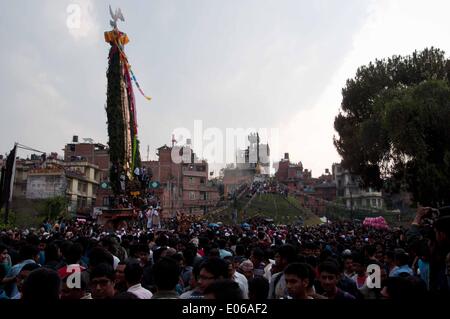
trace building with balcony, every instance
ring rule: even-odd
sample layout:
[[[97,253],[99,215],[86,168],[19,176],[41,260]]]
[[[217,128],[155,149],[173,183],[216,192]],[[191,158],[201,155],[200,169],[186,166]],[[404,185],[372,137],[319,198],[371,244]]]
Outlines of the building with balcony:
[[[83,142],[79,142],[78,136],[73,136],[72,142],[65,145],[64,150],[64,162],[86,162],[98,166],[98,180],[101,182],[109,182],[109,173],[110,165],[109,150],[107,146],[100,143],[95,143],[89,138],[84,138]],[[108,207],[109,203],[109,199],[113,194],[111,190],[98,187],[96,193],[94,207]]]
[[[343,168],[341,164],[335,163],[332,167],[334,178],[335,176],[336,192],[336,197],[342,201],[348,209],[366,208],[367,209],[382,209],[385,207],[382,193],[371,188],[364,189],[360,187],[360,177],[350,173],[349,171]]]
[[[59,196],[63,196],[67,197],[69,204],[68,211],[74,214],[90,214],[95,203],[97,190],[98,189],[100,172],[98,166],[87,162],[77,161],[79,162],[64,162],[57,160],[47,160],[41,167],[32,169],[28,171],[27,176],[26,199],[44,199]]]

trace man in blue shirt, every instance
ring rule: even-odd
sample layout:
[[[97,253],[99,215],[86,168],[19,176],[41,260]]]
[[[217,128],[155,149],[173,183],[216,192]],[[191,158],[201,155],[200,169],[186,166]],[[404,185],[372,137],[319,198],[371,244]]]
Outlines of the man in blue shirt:
[[[412,276],[413,275],[413,271],[410,267],[408,263],[409,263],[409,256],[404,249],[396,249],[395,252],[395,258],[396,264],[397,266],[393,268],[389,275],[389,277],[396,277],[408,275]]]
[[[9,271],[7,275],[8,278],[16,278],[24,266],[31,263],[36,263],[39,259],[39,251],[37,247],[32,245],[24,245],[20,250],[19,254],[21,262],[13,266]],[[19,292],[16,283],[12,283],[11,290],[9,297],[16,296]]]

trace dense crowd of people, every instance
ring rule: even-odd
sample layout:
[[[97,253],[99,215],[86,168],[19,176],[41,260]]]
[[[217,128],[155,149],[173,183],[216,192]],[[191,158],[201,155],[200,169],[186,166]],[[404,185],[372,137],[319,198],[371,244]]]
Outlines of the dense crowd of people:
[[[227,225],[202,221],[191,221],[185,229],[172,225],[163,229],[158,216],[158,207],[156,203],[140,213],[139,220],[125,228],[108,231],[94,221],[78,220],[54,223],[47,221],[38,229],[18,230],[5,230],[0,233],[0,299],[43,300],[64,299],[213,299],[262,301],[269,299],[324,299],[347,300],[376,299],[407,299],[450,296],[450,215],[446,209],[431,223],[427,223],[430,209],[422,207],[417,209],[417,215],[409,227],[392,227],[388,229],[375,229],[354,221],[332,221],[318,226],[278,225],[256,220],[240,225]],[[270,191],[269,185],[259,184],[252,187],[253,192]]]

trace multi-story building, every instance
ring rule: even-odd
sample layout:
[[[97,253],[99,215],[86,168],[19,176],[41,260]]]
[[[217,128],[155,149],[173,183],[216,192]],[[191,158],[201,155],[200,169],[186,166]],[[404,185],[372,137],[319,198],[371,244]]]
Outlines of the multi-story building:
[[[290,192],[301,191],[307,186],[311,184],[311,171],[303,168],[302,163],[294,164],[290,162],[289,157],[289,153],[285,153],[284,157],[278,164],[278,168],[275,174],[276,180],[280,183],[286,185]]]
[[[160,198],[163,211],[164,217],[171,217],[178,211],[182,211],[190,213],[205,213],[216,206],[220,198],[219,192],[217,187],[212,185],[209,180],[208,163],[203,160],[199,160],[189,145],[183,147],[171,145],[172,147],[165,145],[157,149],[158,161],[143,161],[142,165],[152,176],[152,180],[161,183]],[[176,155],[178,160],[173,160]]]
[[[107,146],[100,143],[93,143],[92,139],[85,138],[83,142],[79,142],[78,136],[73,136],[72,142],[65,145],[64,152],[64,162],[83,161],[99,166],[99,179],[100,183],[109,181],[109,173],[110,165],[109,150]],[[95,207],[108,207],[109,203],[109,199],[113,194],[110,188],[105,188],[99,187],[96,192],[96,200],[94,204]]]
[[[14,182],[13,196],[20,199],[26,197],[28,173],[32,170],[41,167],[43,161],[40,156],[31,155],[31,159],[16,159],[16,166]]]
[[[42,167],[32,169],[28,171],[27,176],[26,199],[43,199],[58,196],[66,196],[69,202],[69,212],[76,214],[89,214],[94,206],[99,182],[100,173],[97,165],[92,164],[85,161],[64,162],[56,160],[47,160]]]
[[[371,188],[363,189],[360,186],[360,177],[352,174],[347,170],[343,168],[341,164],[335,163],[333,166],[333,174],[335,177],[337,199],[338,198],[342,200],[348,209],[354,208],[381,209],[385,208],[382,193]]]

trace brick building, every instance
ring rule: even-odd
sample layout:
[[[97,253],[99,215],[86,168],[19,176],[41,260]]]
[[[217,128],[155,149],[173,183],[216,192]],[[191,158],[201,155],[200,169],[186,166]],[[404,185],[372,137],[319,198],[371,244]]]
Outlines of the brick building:
[[[294,192],[303,190],[305,186],[312,184],[311,170],[304,169],[302,163],[294,164],[290,162],[289,157],[289,153],[285,153],[284,158],[278,163],[278,167],[275,177],[278,182],[283,184],[287,186],[290,192]]]
[[[99,172],[99,182],[109,181],[109,171],[110,167],[109,150],[107,146],[100,143],[93,143],[91,139],[84,139],[85,142],[80,143],[77,136],[73,136],[72,142],[65,145],[64,152],[64,162],[79,161],[84,161],[98,166]],[[109,203],[109,197],[113,195],[112,190],[99,187],[97,188],[94,206],[97,207],[108,207]]]
[[[157,149],[158,161],[143,161],[142,165],[152,176],[152,180],[160,182],[160,199],[163,210],[164,217],[171,217],[178,211],[183,211],[189,213],[205,213],[216,206],[220,199],[218,188],[213,185],[209,180],[208,163],[203,160],[199,160],[189,146],[174,146],[170,147],[165,145]]]

